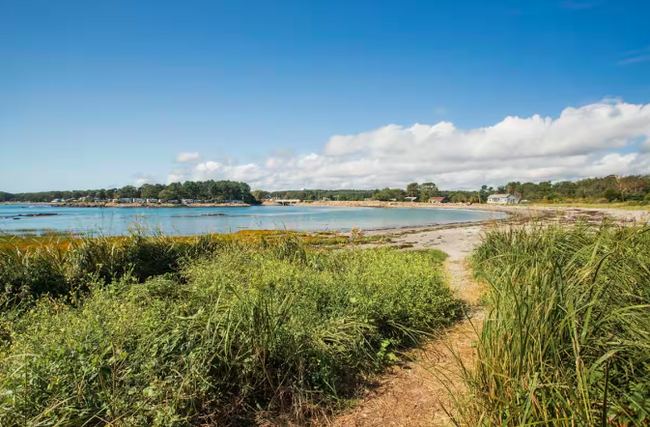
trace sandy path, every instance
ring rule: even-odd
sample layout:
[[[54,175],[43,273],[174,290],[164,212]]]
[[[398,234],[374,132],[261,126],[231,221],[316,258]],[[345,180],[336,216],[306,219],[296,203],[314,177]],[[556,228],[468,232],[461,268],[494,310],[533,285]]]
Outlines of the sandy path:
[[[327,425],[339,427],[368,427],[375,426],[418,427],[447,426],[451,425],[444,408],[453,409],[454,405],[448,390],[464,391],[459,368],[450,347],[467,363],[475,356],[473,344],[477,339],[475,327],[483,316],[477,305],[484,291],[472,278],[466,263],[468,254],[479,241],[482,225],[457,228],[436,230],[404,235],[393,240],[397,243],[412,243],[414,248],[436,248],[447,252],[450,256],[444,263],[450,284],[458,296],[470,304],[472,322],[465,320],[443,332],[439,339],[430,341],[423,348],[411,351],[407,356],[411,361],[403,365],[393,367],[388,375],[382,376],[373,390],[367,390],[357,407],[333,418]]]

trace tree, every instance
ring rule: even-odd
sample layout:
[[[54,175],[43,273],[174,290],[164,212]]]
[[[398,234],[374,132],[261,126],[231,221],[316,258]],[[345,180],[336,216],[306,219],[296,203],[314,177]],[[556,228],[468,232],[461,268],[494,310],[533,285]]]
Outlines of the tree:
[[[159,193],[164,189],[164,186],[157,184],[143,184],[140,188],[140,194],[142,198],[151,199],[158,198]]]
[[[406,188],[406,195],[410,197],[418,197],[419,191],[420,191],[420,187],[418,183],[417,182],[413,182],[413,183],[408,184]]]
[[[431,182],[426,182],[421,184],[419,188],[420,192],[419,196],[421,201],[428,201],[432,197],[436,197],[438,194],[438,189],[435,183]]]
[[[200,189],[199,185],[195,182],[191,181],[186,181],[182,186],[182,195],[183,195],[187,198],[194,199],[198,199],[200,195]]]
[[[135,198],[139,197],[138,191],[135,187],[131,185],[127,185],[119,190],[118,193],[118,197],[121,198]]]
[[[399,201],[403,201],[405,197],[406,193],[403,189],[392,189],[386,188],[379,191],[373,195],[373,200],[386,201],[396,200]]]
[[[262,190],[256,190],[252,192],[252,194],[255,199],[255,200],[259,201],[268,197],[269,193],[269,192]]]
[[[620,198],[620,192],[617,190],[613,188],[609,188],[603,192],[603,197],[610,203]]]

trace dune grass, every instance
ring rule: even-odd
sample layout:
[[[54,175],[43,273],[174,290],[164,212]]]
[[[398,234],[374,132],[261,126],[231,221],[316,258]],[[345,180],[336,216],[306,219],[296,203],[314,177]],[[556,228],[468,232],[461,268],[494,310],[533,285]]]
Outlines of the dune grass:
[[[245,244],[231,240],[190,240],[191,244],[169,243],[164,237],[134,237],[118,250],[102,241],[86,242],[65,255],[53,249],[48,264],[62,259],[60,270],[44,273],[44,278],[30,278],[32,284],[62,283],[58,298],[46,290],[5,308],[1,316],[0,375],[0,426],[124,426],[245,425],[261,414],[278,414],[301,423],[322,415],[352,396],[363,379],[397,360],[400,351],[454,321],[463,309],[443,280],[441,265],[445,253],[436,250],[403,252],[390,249],[360,250],[316,250],[307,248],[302,240],[291,236]],[[26,260],[24,272],[36,275],[40,270],[31,263],[35,258]],[[3,277],[7,277],[11,264],[3,264]],[[67,289],[73,281],[79,288]]]
[[[485,320],[478,344],[478,360],[475,366],[466,366],[465,379],[472,393],[471,401],[459,406],[460,414],[456,421],[460,425],[483,426],[522,426],[533,425],[556,426],[643,426],[650,422],[650,228],[644,226],[622,227],[605,224],[596,229],[580,225],[571,228],[543,227],[489,232],[473,256],[474,274],[491,285],[489,314]]]

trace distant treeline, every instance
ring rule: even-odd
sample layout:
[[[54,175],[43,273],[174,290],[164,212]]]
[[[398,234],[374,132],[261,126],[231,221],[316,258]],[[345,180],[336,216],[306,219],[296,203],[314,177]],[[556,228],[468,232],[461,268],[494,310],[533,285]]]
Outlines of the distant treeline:
[[[417,197],[417,201],[425,202],[432,197],[448,197],[451,202],[464,202],[485,203],[489,195],[494,193],[513,194],[522,200],[537,201],[558,201],[579,199],[583,200],[612,202],[617,201],[640,201],[650,202],[650,175],[641,175],[619,176],[612,175],[601,178],[591,178],[574,181],[559,181],[554,183],[550,181],[544,181],[539,183],[514,181],[502,186],[495,187],[484,185],[474,191],[439,190],[434,182],[421,183],[410,183],[406,189],[390,188],[367,190],[293,190],[268,192],[260,190],[253,192],[258,199],[273,198],[299,199],[308,201],[323,200],[358,201],[369,199],[386,201],[391,200],[404,201],[408,197]]]
[[[591,178],[574,181],[561,181],[553,183],[547,181],[536,184],[531,182],[522,183],[517,181],[509,183],[496,189],[497,193],[505,193],[514,194],[523,200],[540,201],[544,200],[555,201],[578,199],[588,199],[596,201],[606,201],[610,202],[617,201],[625,202],[630,201],[650,201],[650,175],[635,175],[623,176],[611,175],[600,178]],[[486,192],[490,193],[493,189],[489,187]]]
[[[276,191],[271,192],[263,191],[254,191],[253,194],[259,199],[297,199],[309,201],[323,200],[324,199],[329,200],[356,201],[371,198],[379,190],[348,190],[350,189],[334,190],[311,189],[309,190],[298,190]]]
[[[247,203],[254,202],[254,198],[251,194],[249,185],[243,182],[211,180],[207,181],[187,181],[181,184],[177,182],[168,185],[158,184],[145,184],[139,187],[128,185],[121,188],[90,190],[52,191],[13,194],[0,191],[0,201],[35,202],[49,202],[55,199],[76,199],[87,197],[105,200],[124,198],[136,198],[173,200],[186,199],[209,200],[220,202],[227,200],[242,200]]]
[[[305,189],[267,192],[263,190],[250,191],[250,186],[244,182],[226,181],[189,181],[167,185],[157,184],[145,184],[138,188],[131,186],[119,188],[94,190],[52,191],[32,193],[10,193],[0,192],[0,201],[35,202],[48,202],[54,199],[78,199],[82,197],[98,198],[103,200],[118,198],[147,198],[168,200],[185,199],[211,200],[217,202],[228,200],[242,200],[248,203],[252,203],[266,199],[299,199],[305,201],[330,200],[347,201],[362,201],[368,199],[387,201],[391,200],[404,201],[408,197],[417,197],[417,201],[425,202],[432,197],[446,196],[453,202],[462,202],[485,203],[489,194],[500,193],[514,194],[522,200],[535,201],[560,201],[576,199],[594,201],[650,202],[650,175],[641,175],[619,176],[612,175],[601,178],[591,178],[574,181],[544,181],[539,183],[514,181],[496,188],[485,185],[474,191],[439,190],[434,182],[408,184],[407,189],[393,188],[362,190],[347,189],[333,190]]]

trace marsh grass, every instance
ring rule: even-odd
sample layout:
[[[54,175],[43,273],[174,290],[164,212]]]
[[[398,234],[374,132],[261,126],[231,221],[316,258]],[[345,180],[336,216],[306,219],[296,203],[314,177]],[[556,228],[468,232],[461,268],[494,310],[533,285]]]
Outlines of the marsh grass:
[[[650,423],[650,228],[643,226],[621,227],[606,223],[596,228],[578,224],[572,228],[539,226],[488,232],[473,256],[473,265],[476,276],[491,285],[489,297],[490,312],[485,320],[477,347],[478,357],[476,366],[465,366],[464,375],[471,392],[470,401],[459,402],[456,424],[476,426],[514,426],[537,425],[560,426],[641,426]]]
[[[365,243],[381,243],[385,238],[381,236],[365,236],[358,232],[348,236],[333,232],[310,233],[268,230],[247,230],[231,234],[208,234],[189,236],[168,236],[155,229],[134,226],[128,236],[87,236],[81,237],[71,234],[55,234],[38,236],[0,235],[0,309],[22,303],[45,294],[56,297],[84,290],[87,282],[109,282],[127,275],[139,282],[153,276],[177,272],[185,262],[208,256],[225,248],[243,245],[255,245],[281,247],[297,240],[303,247],[338,248]]]
[[[59,298],[49,291],[7,308],[2,315],[3,340],[0,349],[0,426],[122,426],[245,425],[261,414],[274,414],[302,423],[322,417],[353,395],[366,378],[399,359],[399,352],[454,321],[463,309],[443,280],[441,264],[446,255],[439,251],[400,252],[390,249],[360,250],[313,250],[296,236],[255,236],[246,244],[230,239],[199,237],[170,242],[165,236],[131,236],[118,244],[113,240],[77,241],[68,249],[52,249],[31,258],[19,258],[33,276],[33,260],[47,259],[48,265],[62,265],[61,269],[48,269],[41,279],[32,276],[30,284],[62,283]],[[65,288],[76,282],[83,290]]]

